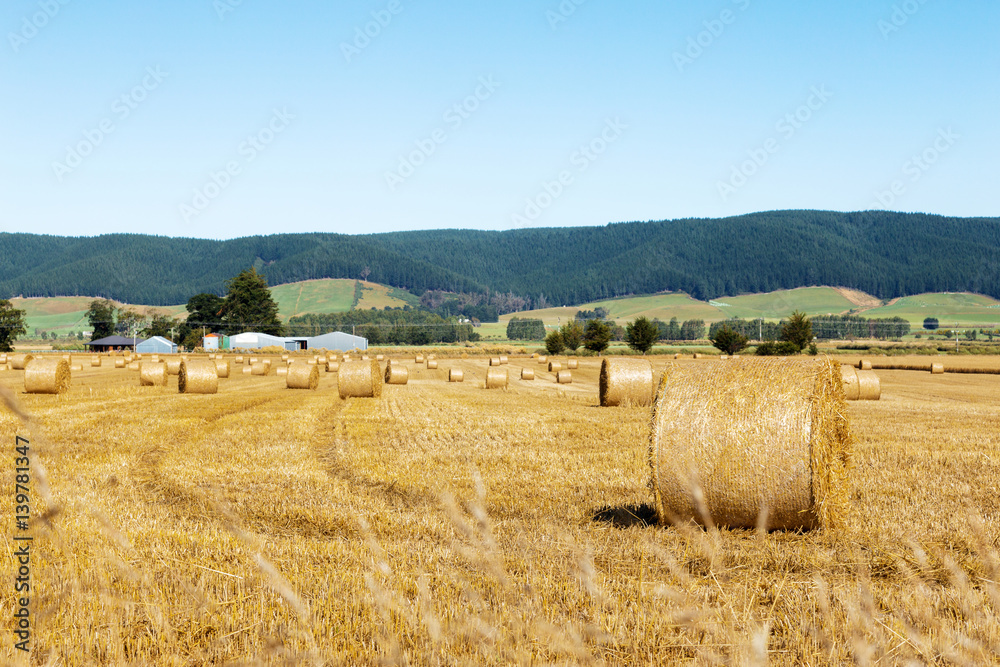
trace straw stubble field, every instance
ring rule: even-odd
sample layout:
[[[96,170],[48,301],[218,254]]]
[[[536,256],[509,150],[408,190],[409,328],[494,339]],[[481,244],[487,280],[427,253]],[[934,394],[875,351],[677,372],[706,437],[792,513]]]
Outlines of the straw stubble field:
[[[57,512],[35,525],[33,662],[65,665],[184,664],[667,664],[675,662],[794,665],[811,664],[991,663],[1000,650],[997,487],[1000,464],[1000,376],[881,371],[883,400],[848,404],[856,445],[852,503],[841,533],[663,528],[652,524],[648,449],[649,407],[598,408],[598,362],[584,359],[567,386],[529,359],[510,358],[508,391],[483,390],[488,359],[442,360],[437,371],[407,361],[409,384],[384,387],[381,399],[339,399],[335,374],[322,373],[317,392],[286,391],[284,377],[232,374],[214,395],[179,395],[175,375],[164,386],[139,387],[138,374],[106,365],[74,373],[72,389],[58,396],[23,395],[23,371],[0,372],[0,376],[38,423],[25,430],[8,411],[0,411],[5,460],[13,461],[14,433],[29,434],[40,454]],[[8,630],[0,640],[2,662],[17,661]],[[13,586],[2,587],[4,609],[13,608]],[[446,382],[452,367],[464,370],[464,383]],[[519,381],[522,366],[536,370],[534,382]],[[3,495],[4,516],[12,515],[12,494]],[[5,488],[12,488],[13,462],[4,470]]]

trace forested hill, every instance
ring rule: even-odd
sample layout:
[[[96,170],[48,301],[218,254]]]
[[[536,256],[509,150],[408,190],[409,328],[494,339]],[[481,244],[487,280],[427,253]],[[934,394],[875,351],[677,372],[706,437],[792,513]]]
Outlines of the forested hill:
[[[700,299],[814,285],[833,285],[858,289],[885,298],[935,291],[973,291],[1000,298],[1000,218],[957,218],[885,212],[842,213],[814,211],[778,211],[721,219],[690,219],[642,223],[621,223],[598,227],[524,229],[501,232],[462,230],[423,231],[354,236],[323,233],[267,236],[218,241],[130,235],[76,238],[0,233],[0,299],[12,296],[99,295],[134,303],[157,305],[182,303],[199,291],[222,293],[224,281],[250,265],[256,265],[272,285],[315,278],[357,278],[366,266],[372,281],[420,291],[428,289],[469,292],[498,291],[528,297],[536,306],[542,294],[550,304],[577,304],[616,296],[672,290],[687,292]]]

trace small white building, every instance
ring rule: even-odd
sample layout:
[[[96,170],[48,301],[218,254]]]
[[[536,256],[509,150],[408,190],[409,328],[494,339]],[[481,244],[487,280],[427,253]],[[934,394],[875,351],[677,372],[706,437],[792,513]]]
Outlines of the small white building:
[[[229,337],[229,349],[233,350],[238,349],[258,349],[273,346],[280,347],[284,349],[295,349],[294,347],[289,348],[287,344],[288,339],[263,333],[255,332],[243,332]]]
[[[135,349],[137,353],[166,354],[172,354],[177,352],[177,345],[165,338],[160,336],[155,336],[137,344]]]
[[[332,332],[325,334],[305,339],[306,342],[305,349],[319,349],[324,348],[328,350],[339,350],[346,351],[355,349],[364,351],[368,349],[368,342],[366,338],[340,332]]]

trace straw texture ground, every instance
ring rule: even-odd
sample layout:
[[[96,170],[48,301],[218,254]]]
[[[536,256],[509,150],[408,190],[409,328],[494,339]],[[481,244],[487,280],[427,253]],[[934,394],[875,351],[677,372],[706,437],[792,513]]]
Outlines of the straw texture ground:
[[[230,374],[230,362],[217,359],[213,363],[215,364],[218,377],[221,378],[229,378]]]
[[[374,359],[368,361],[349,361],[342,364],[338,374],[339,393],[342,399],[350,397],[367,398],[381,398],[383,379],[380,366]]]
[[[12,370],[24,370],[28,362],[30,362],[34,357],[34,355],[28,354],[13,354],[8,357],[8,362]]]
[[[534,370],[529,368],[522,368],[520,378],[522,380],[535,380],[535,375]]]
[[[139,362],[140,386],[165,386],[167,383],[167,374],[165,364],[151,361],[147,362]]]
[[[408,369],[404,366],[400,364],[388,364],[385,371],[384,380],[386,384],[395,385],[405,385],[408,381]]]
[[[497,389],[506,388],[508,384],[508,374],[506,369],[502,369],[491,367],[487,369],[485,384],[485,389]]]
[[[556,380],[558,384],[568,384],[572,383],[572,375],[571,371],[567,370],[557,371]]]
[[[720,364],[695,368],[674,364],[663,375],[654,406],[650,442],[655,506],[661,523],[685,524],[692,522],[753,529],[765,515],[767,528],[795,530],[837,526],[849,501],[848,471],[852,447],[839,364],[826,358],[813,361],[754,359],[735,364]]]
[[[860,387],[858,377],[858,370],[850,365],[841,365],[842,381],[846,400],[853,401],[860,400]]]
[[[607,407],[624,406],[644,406],[653,403],[654,382],[652,366],[649,361],[642,359],[605,358],[602,363],[599,379],[599,398],[601,406]]]
[[[449,382],[464,382],[464,372],[460,369],[451,368],[449,372],[448,378]]]
[[[859,400],[880,400],[881,394],[881,388],[880,379],[874,371],[870,370],[857,370],[859,390]]]
[[[59,394],[68,390],[71,382],[71,375],[69,363],[65,359],[47,358],[38,357],[33,359],[27,364],[24,375],[24,382],[25,392],[31,394]]]
[[[180,394],[217,394],[219,385],[219,376],[215,362],[207,359],[186,359],[181,361],[178,373],[178,388]]]
[[[286,378],[286,388],[293,389],[305,389],[314,390],[318,389],[319,381],[319,367],[315,364],[292,363],[287,367]]]

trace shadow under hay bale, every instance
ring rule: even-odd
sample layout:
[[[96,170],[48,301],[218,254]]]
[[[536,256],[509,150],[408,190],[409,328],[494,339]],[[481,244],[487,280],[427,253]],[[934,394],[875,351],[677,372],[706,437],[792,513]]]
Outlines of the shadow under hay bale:
[[[607,506],[598,509],[592,516],[594,522],[607,523],[616,528],[647,527],[658,525],[656,510],[651,504],[642,504],[640,505]]]
[[[291,389],[303,389],[314,390],[318,389],[319,379],[319,369],[317,365],[313,364],[292,363],[287,367],[286,378],[286,388]]]
[[[829,359],[802,361],[751,359],[739,364],[722,364],[697,367],[675,366],[665,372],[654,403],[650,447],[656,510],[661,523],[708,523],[736,528],[754,528],[760,515],[767,516],[767,529],[797,530],[840,525],[849,499],[847,478],[851,455],[851,440],[839,364]]]
[[[382,393],[383,381],[380,365],[374,360],[367,361],[351,361],[343,363],[338,374],[339,395],[343,400],[349,397],[364,398],[380,398]]]
[[[385,384],[396,385],[406,385],[408,382],[408,369],[400,364],[389,364],[386,368],[384,378]]]
[[[178,373],[178,389],[181,394],[217,394],[219,381],[218,371],[214,361],[203,359],[187,359],[181,361]]]
[[[139,362],[139,372],[140,386],[166,386],[167,382],[167,373],[165,364],[156,362],[144,362]]]
[[[654,388],[654,377],[651,363],[643,359],[617,359],[605,358],[602,362],[599,380],[599,391],[600,405],[605,407],[626,406],[645,406],[652,404]]]
[[[71,382],[70,364],[64,359],[46,358],[34,358],[26,365],[24,379],[25,392],[31,394],[60,394],[69,389]]]

